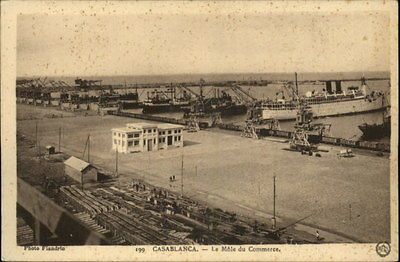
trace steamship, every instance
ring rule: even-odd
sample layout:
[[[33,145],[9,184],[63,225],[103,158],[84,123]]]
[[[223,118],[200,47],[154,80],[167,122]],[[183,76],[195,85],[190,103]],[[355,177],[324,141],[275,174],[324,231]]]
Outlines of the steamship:
[[[360,88],[358,87],[349,87],[346,91],[341,89],[341,81],[336,81],[336,90],[332,91],[332,83],[328,81],[326,83],[326,88],[321,92],[307,92],[305,96],[300,98],[303,101],[310,107],[313,112],[315,118],[321,117],[334,116],[367,112],[382,110],[385,108],[383,94],[378,92],[373,91],[367,95],[367,87],[364,79]],[[294,99],[288,100],[283,98],[281,99],[262,101],[258,106],[256,113],[260,119],[266,119],[291,120],[296,119],[298,101]]]
[[[183,108],[190,106],[190,97],[185,91],[178,98],[175,88],[171,88],[165,91],[159,90],[155,90],[147,94],[147,98],[144,102],[142,112],[146,114],[156,113],[171,112],[178,112],[183,110]]]

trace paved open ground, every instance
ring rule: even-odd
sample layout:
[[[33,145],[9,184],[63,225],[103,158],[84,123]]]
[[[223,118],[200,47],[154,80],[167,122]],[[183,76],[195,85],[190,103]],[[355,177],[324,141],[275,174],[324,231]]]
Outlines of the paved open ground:
[[[242,209],[256,210],[255,214],[272,213],[272,178],[276,175],[277,187],[277,215],[283,218],[297,219],[314,214],[304,222],[350,236],[361,241],[369,242],[388,241],[390,234],[389,222],[390,218],[389,159],[366,154],[358,154],[353,158],[337,158],[338,147],[331,147],[329,153],[323,153],[321,158],[307,156],[283,150],[289,145],[272,141],[247,139],[230,132],[201,131],[197,133],[184,132],[185,148],[125,155],[119,154],[119,170],[123,178],[135,177],[139,176],[151,183],[180,190],[181,158],[184,154],[184,190],[187,195],[235,210]],[[58,145],[58,128],[62,126],[62,150],[67,153],[81,157],[88,134],[91,134],[91,161],[96,165],[111,169],[115,168],[115,154],[111,149],[111,128],[123,126],[128,122],[140,122],[134,119],[110,116],[80,116],[64,118],[52,118],[40,120],[25,120],[17,122],[18,131],[34,140],[35,134],[35,123],[38,122],[40,143]],[[179,181],[170,184],[169,179],[170,175],[175,175]],[[31,106],[18,106],[19,111],[28,110]]]

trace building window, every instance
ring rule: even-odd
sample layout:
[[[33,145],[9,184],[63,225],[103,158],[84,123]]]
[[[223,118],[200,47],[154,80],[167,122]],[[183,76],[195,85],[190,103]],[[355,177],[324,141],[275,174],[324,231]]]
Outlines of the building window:
[[[125,134],[122,134],[122,138],[125,138]]]
[[[156,143],[156,139],[154,137],[153,142],[155,145]]]
[[[162,139],[160,137],[158,140],[158,143],[161,143]]]
[[[172,133],[170,129],[168,132],[168,134],[171,134]]]
[[[159,132],[159,135],[163,134],[161,133],[163,132]]]
[[[146,140],[143,140],[143,144],[145,147],[146,143]]]
[[[156,133],[156,129],[153,129],[153,132]]]
[[[165,135],[165,131],[161,132],[164,134],[162,135]]]
[[[179,128],[178,133],[181,133],[181,130]]]
[[[163,138],[162,141],[163,142],[165,143],[165,138]]]
[[[116,136],[116,132],[113,132],[113,135]]]
[[[125,143],[125,141],[122,141],[122,147],[124,147]]]
[[[177,130],[174,130],[175,135],[177,132]]]
[[[128,138],[133,138],[133,134],[128,134]]]
[[[133,141],[128,141],[128,145],[130,148],[133,144]]]
[[[146,130],[144,128],[143,133],[146,133]]]
[[[177,137],[175,135],[174,140],[175,141],[177,141]]]
[[[134,137],[139,137],[139,134],[135,134]]]
[[[178,136],[178,141],[181,141],[181,136]]]
[[[119,138],[121,135],[119,132],[118,134]]]
[[[134,145],[137,146],[139,145],[139,141],[134,141]]]
[[[114,140],[114,144],[116,145],[117,144],[117,140],[115,138]]]

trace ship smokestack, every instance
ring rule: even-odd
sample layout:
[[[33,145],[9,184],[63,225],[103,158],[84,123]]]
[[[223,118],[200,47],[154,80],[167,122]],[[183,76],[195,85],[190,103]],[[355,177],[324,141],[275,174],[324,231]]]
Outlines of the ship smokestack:
[[[342,91],[341,85],[341,81],[339,80],[337,81],[336,82],[336,93],[341,93]]]
[[[332,94],[332,83],[330,81],[326,81],[326,91],[328,94]]]

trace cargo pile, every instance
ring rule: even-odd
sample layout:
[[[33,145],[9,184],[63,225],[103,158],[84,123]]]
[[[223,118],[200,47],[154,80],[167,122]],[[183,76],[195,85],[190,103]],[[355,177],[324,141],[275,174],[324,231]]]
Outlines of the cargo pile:
[[[305,243],[311,241],[304,238],[293,240],[292,236],[283,234],[280,239],[269,238],[267,234],[267,225],[259,223],[240,217],[235,214],[218,209],[209,208],[192,200],[161,188],[157,188],[139,181],[134,181],[121,185],[115,185],[83,190],[76,185],[60,187],[59,201],[62,205],[88,224],[96,231],[112,238],[113,242],[117,242],[136,245],[154,244],[159,245],[184,244],[233,244],[286,243],[288,238],[292,239],[290,243]]]

